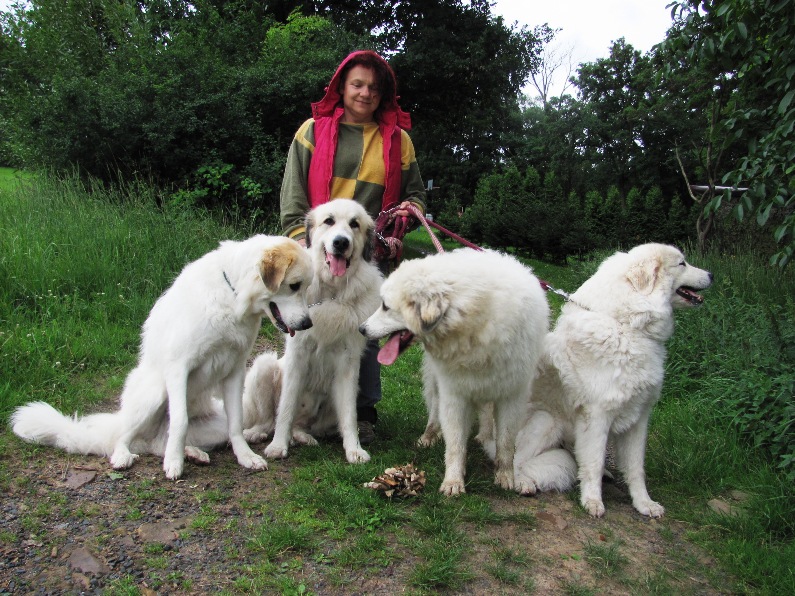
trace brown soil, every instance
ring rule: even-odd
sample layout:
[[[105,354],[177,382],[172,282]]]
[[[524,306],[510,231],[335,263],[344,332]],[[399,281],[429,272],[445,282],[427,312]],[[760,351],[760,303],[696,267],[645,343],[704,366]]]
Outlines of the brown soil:
[[[275,511],[255,504],[268,502],[291,478],[296,458],[269,462],[270,470],[253,474],[239,467],[228,448],[215,453],[210,466],[187,465],[184,477],[175,483],[164,479],[159,458],[143,455],[130,470],[117,474],[103,458],[68,455],[54,449],[26,447],[14,437],[6,436],[4,459],[16,467],[0,493],[0,593],[66,594],[77,593],[206,594],[220,591],[265,593],[245,578],[255,577],[264,557],[248,543],[253,533],[274,517]],[[472,547],[464,569],[473,576],[455,593],[470,594],[644,594],[648,593],[703,594],[727,593],[725,579],[716,575],[717,564],[684,539],[687,527],[671,519],[649,520],[635,512],[623,487],[605,484],[606,517],[598,521],[584,514],[571,495],[545,494],[532,498],[488,497],[493,511],[516,521],[464,525]],[[314,554],[301,560],[299,575],[309,594],[423,593],[406,581],[419,560],[409,551],[401,561],[353,569],[329,564]],[[602,560],[598,553],[613,547],[625,560],[619,572],[610,572],[609,557]],[[297,557],[290,552],[281,568],[288,574]],[[495,553],[509,553],[502,569]]]

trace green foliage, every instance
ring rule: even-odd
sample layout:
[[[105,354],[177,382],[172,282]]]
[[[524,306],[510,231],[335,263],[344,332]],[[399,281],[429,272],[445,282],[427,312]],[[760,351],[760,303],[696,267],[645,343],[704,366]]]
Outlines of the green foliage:
[[[413,114],[416,133],[412,135],[425,173],[441,182],[441,193],[468,205],[478,178],[499,159],[501,137],[513,127],[518,94],[537,58],[538,41],[529,30],[514,30],[492,15],[489,3],[458,0],[400,2],[400,6],[330,1],[321,8],[297,2],[165,2],[161,0],[72,2],[32,0],[23,11],[3,13],[0,60],[0,107],[0,161],[65,169],[76,165],[82,173],[106,180],[143,176],[174,192],[173,202],[227,210],[264,227],[274,224],[286,151],[295,129],[310,115],[310,103],[319,99],[340,58],[356,48],[386,49],[399,78],[402,105]],[[208,184],[207,168],[228,167],[221,189]]]
[[[440,188],[438,192],[444,200],[455,197],[466,207],[470,205],[479,179],[490,173],[501,158],[504,137],[514,131],[519,116],[518,99],[522,87],[538,61],[541,45],[533,32],[506,26],[501,17],[495,17],[488,2],[465,2],[461,0],[411,0],[397,3],[396,18],[385,27],[383,35],[385,46],[397,52],[391,62],[398,76],[402,106],[411,112],[415,132],[412,136],[423,175],[436,181]]]
[[[666,215],[663,193],[658,187],[652,187],[645,193],[633,186],[625,198],[615,186],[609,188],[606,197],[595,191],[587,193],[583,202],[574,191],[565,196],[555,173],[549,171],[542,181],[538,171],[531,167],[522,175],[516,167],[509,167],[500,173],[494,173],[481,179],[472,206],[465,211],[460,223],[461,233],[468,239],[542,259],[563,263],[571,255],[582,255],[594,249],[615,246],[629,247],[646,242],[684,243],[694,228],[687,211],[678,198],[673,199]]]
[[[699,10],[703,3],[692,0],[678,0],[672,4],[672,10],[684,23],[677,37],[669,39],[669,47],[689,62],[704,63],[716,72],[725,73],[737,87],[736,100],[730,111],[721,116],[720,123],[731,136],[746,143],[746,151],[723,176],[723,183],[739,187],[748,186],[750,190],[737,199],[727,193],[715,196],[710,202],[709,209],[718,210],[724,201],[733,205],[735,215],[740,219],[755,213],[758,224],[765,227],[774,212],[780,213],[773,235],[780,249],[771,259],[782,266],[789,262],[795,249],[795,213],[791,210],[795,199],[795,170],[792,164],[795,157],[795,140],[792,133],[795,126],[795,49],[791,41],[795,35],[795,0],[717,0],[708,3],[706,10]]]
[[[790,480],[795,479],[795,435],[793,401],[795,375],[795,306],[792,297],[795,292],[795,280],[791,273],[773,270],[761,263],[759,256],[747,255],[725,259],[709,254],[701,264],[715,273],[715,286],[707,291],[703,312],[688,314],[684,333],[676,332],[670,351],[679,354],[669,387],[673,393],[687,399],[694,392],[711,405],[712,414],[733,427],[740,437],[760,453],[766,454],[772,463]],[[704,374],[711,370],[716,374]]]
[[[140,328],[154,302],[186,263],[218,245],[219,239],[235,237],[237,233],[189,213],[157,211],[154,192],[134,183],[112,192],[96,184],[87,188],[76,176],[61,182],[42,175],[29,178],[12,189],[0,189],[0,218],[3,222],[3,233],[0,237],[0,276],[5,281],[0,287],[0,362],[5,375],[0,387],[0,422],[6,420],[12,408],[33,399],[46,399],[68,410],[76,410],[119,390],[138,348]]]
[[[795,482],[795,400],[795,374],[790,366],[779,364],[773,367],[746,371],[740,378],[737,385],[738,393],[727,396],[726,405],[735,415],[732,421],[740,430],[743,437],[755,447],[769,451],[778,462],[778,466],[786,475],[789,480]]]
[[[341,55],[361,45],[360,40],[321,18],[293,15],[281,26],[253,3],[178,3],[92,2],[63,3],[50,0],[34,0],[29,11],[4,16],[3,40],[10,52],[3,55],[5,96],[0,97],[9,126],[10,144],[21,147],[15,158],[30,165],[43,165],[61,170],[77,165],[82,173],[106,180],[146,175],[163,187],[177,187],[172,202],[212,208],[223,207],[235,216],[244,215],[260,224],[278,210],[278,195],[287,147],[295,129],[309,114],[309,102],[317,99]]]

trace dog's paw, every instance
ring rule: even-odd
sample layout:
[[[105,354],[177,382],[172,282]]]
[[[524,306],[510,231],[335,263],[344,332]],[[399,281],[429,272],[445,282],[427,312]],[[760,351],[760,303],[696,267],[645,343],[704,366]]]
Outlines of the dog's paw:
[[[465,493],[465,487],[463,481],[453,480],[444,480],[440,486],[439,491],[443,494],[447,496],[457,496]]]
[[[252,451],[253,452],[241,454],[241,455],[237,457],[239,464],[247,469],[256,470],[266,470],[268,467],[266,460]]]
[[[186,446],[184,450],[185,458],[196,464],[205,465],[210,464],[210,458],[208,454],[200,449],[194,446]]]
[[[417,446],[423,448],[427,448],[432,446],[438,442],[440,438],[438,434],[429,433],[425,433],[421,435],[417,441]]]
[[[582,506],[592,517],[601,518],[605,512],[605,508],[603,503],[601,500],[593,499],[587,499],[580,502]]]
[[[370,457],[369,453],[365,450],[360,448],[354,449],[346,450],[346,458],[348,462],[352,464],[359,463],[365,463],[370,461]]]
[[[273,442],[266,447],[263,453],[266,458],[275,459],[283,459],[287,457],[288,453],[288,446],[284,445],[278,445]]]
[[[184,462],[181,458],[175,459],[165,458],[163,463],[163,467],[166,477],[171,480],[176,480],[182,477]]]
[[[110,458],[111,466],[115,469],[120,470],[127,469],[133,465],[133,464],[139,456],[130,452],[131,451],[125,449],[121,450],[117,449],[113,453]]]
[[[524,496],[533,496],[537,493],[539,489],[535,481],[529,478],[525,478],[516,483],[515,488],[518,493]]]
[[[268,437],[272,435],[273,429],[273,425],[257,425],[251,428],[243,430],[243,435],[247,443],[259,443],[265,441]]]
[[[649,500],[638,503],[632,503],[637,511],[646,516],[654,518],[658,518],[663,516],[665,511],[663,506],[656,502],[649,499]]]
[[[296,444],[308,446],[315,446],[319,445],[318,441],[310,434],[300,430],[294,430],[292,437],[292,444]]]
[[[502,488],[506,490],[514,490],[515,486],[513,472],[509,470],[497,470],[495,473],[495,478],[494,483]]]

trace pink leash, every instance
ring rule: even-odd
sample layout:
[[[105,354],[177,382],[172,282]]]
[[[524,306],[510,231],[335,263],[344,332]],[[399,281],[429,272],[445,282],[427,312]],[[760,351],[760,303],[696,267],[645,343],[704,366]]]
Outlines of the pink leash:
[[[438,224],[432,221],[428,221],[416,206],[410,205],[408,209],[422,224],[430,236],[434,245],[441,254],[444,250],[439,240],[430,228],[431,226],[437,229],[463,245],[482,252],[482,248],[467,240]],[[546,281],[539,278],[539,282],[543,290],[550,291],[559,295],[567,301],[569,300],[569,294],[562,290],[555,288]]]

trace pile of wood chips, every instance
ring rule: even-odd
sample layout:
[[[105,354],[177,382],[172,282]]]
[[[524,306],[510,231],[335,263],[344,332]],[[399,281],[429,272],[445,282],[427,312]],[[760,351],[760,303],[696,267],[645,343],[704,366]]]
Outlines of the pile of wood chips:
[[[413,464],[407,464],[398,468],[387,468],[384,473],[376,477],[370,482],[365,483],[364,487],[383,492],[385,496],[390,498],[395,497],[404,498],[411,497],[415,497],[424,489],[426,482],[426,475],[424,471],[416,470]]]

